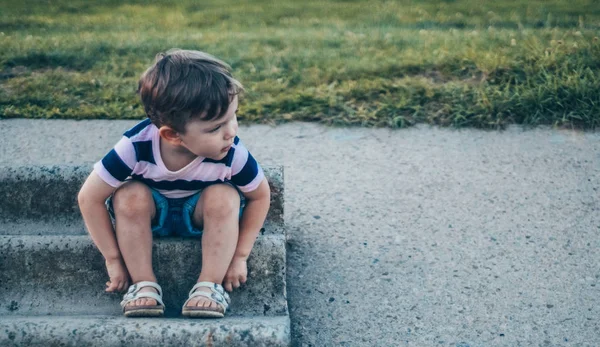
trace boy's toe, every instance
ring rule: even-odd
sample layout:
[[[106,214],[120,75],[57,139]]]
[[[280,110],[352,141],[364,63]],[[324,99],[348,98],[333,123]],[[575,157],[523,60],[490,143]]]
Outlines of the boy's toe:
[[[155,300],[153,299],[148,299],[140,298],[142,299],[138,299],[127,304],[126,306],[130,307],[143,306],[152,306],[157,304]]]
[[[210,300],[203,298],[195,298],[191,300],[190,300],[188,304],[187,305],[188,307],[207,308],[216,308],[217,304],[214,302]]]

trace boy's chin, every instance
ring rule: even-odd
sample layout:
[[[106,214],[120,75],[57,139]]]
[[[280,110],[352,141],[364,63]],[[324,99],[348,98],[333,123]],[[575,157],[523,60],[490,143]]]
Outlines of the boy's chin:
[[[228,152],[223,152],[225,153],[220,153],[216,156],[212,156],[208,157],[209,159],[214,160],[216,161],[221,160],[225,158],[227,156]]]

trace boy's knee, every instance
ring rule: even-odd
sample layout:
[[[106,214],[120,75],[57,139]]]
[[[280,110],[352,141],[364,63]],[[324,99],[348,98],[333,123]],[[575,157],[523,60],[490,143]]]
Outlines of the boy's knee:
[[[120,215],[130,217],[134,217],[146,214],[147,213],[151,213],[154,205],[152,194],[149,188],[143,184],[138,182],[127,182],[114,193],[112,200],[115,215]]]
[[[238,192],[232,187],[225,185],[216,185],[214,186],[208,187],[202,195],[203,201],[203,213],[204,217],[213,218],[226,218],[232,215],[239,215],[240,199]]]

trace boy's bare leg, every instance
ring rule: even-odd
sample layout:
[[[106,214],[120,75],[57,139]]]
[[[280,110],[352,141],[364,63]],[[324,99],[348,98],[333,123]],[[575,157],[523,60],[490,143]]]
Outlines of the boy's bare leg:
[[[239,220],[240,198],[238,192],[231,186],[220,184],[207,187],[202,193],[194,212],[194,222],[199,227],[203,226],[202,247],[202,267],[198,282],[205,281],[221,284],[232,260],[237,244],[239,233]],[[217,304],[205,297],[197,297],[189,301],[188,306],[217,308]],[[211,292],[206,288],[201,288],[196,290]]]
[[[116,234],[119,248],[133,283],[144,281],[156,282],[156,278],[152,268],[152,241],[151,222],[154,217],[156,210],[150,188],[139,182],[129,181],[119,188],[113,196],[113,205],[116,223]],[[128,304],[128,306],[157,305],[156,299],[142,298]],[[153,287],[144,287],[139,292],[157,292]]]

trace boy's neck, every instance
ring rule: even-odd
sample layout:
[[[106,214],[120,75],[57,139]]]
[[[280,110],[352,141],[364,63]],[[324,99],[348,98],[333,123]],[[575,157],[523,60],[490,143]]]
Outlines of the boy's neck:
[[[166,167],[169,171],[178,171],[186,166],[198,157],[192,153],[184,147],[180,146],[175,146],[160,138],[159,142],[160,154],[163,162]]]

